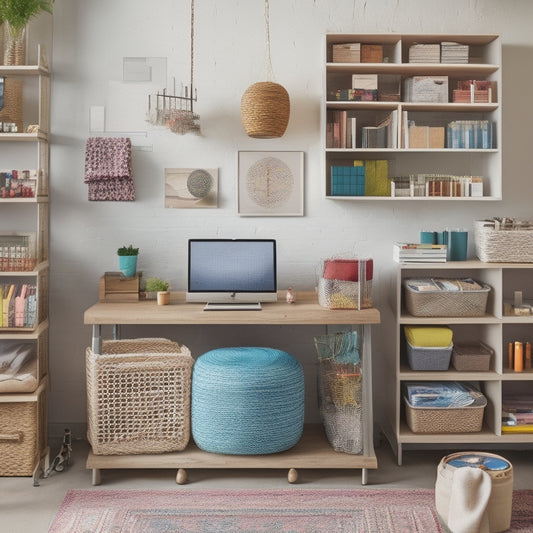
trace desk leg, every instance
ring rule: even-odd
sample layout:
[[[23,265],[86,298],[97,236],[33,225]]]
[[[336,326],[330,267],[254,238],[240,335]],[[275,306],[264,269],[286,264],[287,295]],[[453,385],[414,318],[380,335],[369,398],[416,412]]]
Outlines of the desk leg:
[[[119,324],[115,324],[114,326],[113,324],[113,339],[115,340],[119,340],[121,337],[120,325]]]
[[[100,485],[101,483],[101,470],[99,469],[92,469],[92,485]]]
[[[101,325],[93,325],[92,330],[92,349],[93,353],[97,354],[101,354],[102,349]]]

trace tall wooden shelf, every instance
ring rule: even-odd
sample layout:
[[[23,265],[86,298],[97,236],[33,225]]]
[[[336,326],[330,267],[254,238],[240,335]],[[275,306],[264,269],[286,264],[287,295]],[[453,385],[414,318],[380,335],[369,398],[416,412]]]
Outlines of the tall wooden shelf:
[[[3,154],[3,166],[10,168],[21,168],[9,162],[10,147],[22,148],[24,157],[28,162],[25,167],[39,169],[35,195],[31,198],[0,198],[2,227],[14,232],[18,230],[15,222],[22,212],[28,215],[28,219],[35,218],[36,250],[37,265],[30,271],[0,271],[0,283],[17,282],[27,279],[35,283],[37,287],[37,312],[35,326],[30,328],[6,327],[0,328],[0,343],[18,341],[22,343],[35,342],[36,350],[35,373],[37,380],[37,385],[34,391],[12,392],[0,394],[0,414],[3,407],[13,403],[35,405],[38,412],[38,425],[35,436],[19,431],[17,420],[10,420],[7,428],[2,426],[2,435],[20,435],[13,442],[25,443],[23,449],[28,449],[28,439],[35,443],[35,451],[33,477],[36,484],[40,473],[48,467],[49,453],[47,438],[47,405],[46,401],[48,384],[48,339],[49,323],[48,319],[49,243],[49,205],[48,200],[50,105],[50,74],[43,49],[39,45],[37,65],[0,65],[0,76],[27,80],[31,87],[29,91],[38,103],[35,117],[25,118],[24,129],[30,124],[38,125],[36,132],[0,133],[0,150]],[[6,474],[0,471],[0,475],[30,475],[25,471]],[[17,446],[17,444],[0,442],[0,454],[4,445]],[[9,456],[16,458],[18,452],[11,448]]]
[[[493,448],[509,444],[533,444],[533,434],[523,433],[502,434],[501,426],[503,394],[508,390],[531,392],[533,384],[533,371],[515,372],[507,367],[507,344],[518,339],[533,342],[533,316],[505,315],[505,303],[512,301],[514,291],[523,291],[525,298],[533,295],[533,263],[488,263],[474,260],[463,262],[400,264],[397,269],[395,310],[396,316],[395,347],[384,370],[392,393],[386,405],[384,431],[401,465],[404,445],[437,444],[445,448],[449,445],[471,445]],[[429,434],[413,433],[406,424],[402,394],[402,384],[407,381],[463,381],[479,383],[482,391],[487,398],[482,431],[477,433],[433,433]],[[448,325],[453,331],[454,341],[473,342],[480,340],[492,348],[495,352],[488,372],[457,372],[451,365],[449,371],[412,371],[406,361],[405,347],[402,341],[402,327],[409,325]],[[491,287],[486,314],[481,317],[415,317],[406,312],[402,284],[405,278],[423,278],[427,277],[470,277]]]
[[[423,201],[485,201],[502,200],[502,148],[501,102],[502,94],[501,58],[501,43],[498,35],[438,34],[327,34],[325,41],[325,51],[324,98],[322,106],[322,131],[324,151],[324,190],[326,198],[338,200]],[[420,174],[442,174],[483,176],[483,197],[456,197],[434,196],[430,197],[352,196],[333,195],[331,188],[331,165],[352,166],[354,160],[368,160],[383,159],[388,161],[389,177],[396,177]],[[361,125],[395,110],[398,112],[397,135],[401,138],[404,115],[418,123],[425,125],[432,124],[442,126],[452,121],[466,119],[489,120],[494,124],[492,149],[402,148],[400,143],[394,148],[361,148]],[[497,101],[489,103],[453,103],[452,98],[448,98],[448,103],[426,103],[406,102],[403,90],[405,79],[412,76],[440,76],[449,76],[449,94],[457,80],[479,79],[494,81],[497,86]],[[401,101],[343,101],[333,100],[328,96],[333,90],[351,88],[351,79],[354,74],[396,75],[401,81]],[[436,44],[447,41],[456,42],[469,45],[469,62],[465,64],[429,63],[409,63],[409,47],[416,43]],[[326,136],[328,117],[333,110],[347,110],[357,118],[357,148],[327,147]],[[333,63],[332,46],[341,43],[378,44],[382,46],[384,61],[380,63]]]

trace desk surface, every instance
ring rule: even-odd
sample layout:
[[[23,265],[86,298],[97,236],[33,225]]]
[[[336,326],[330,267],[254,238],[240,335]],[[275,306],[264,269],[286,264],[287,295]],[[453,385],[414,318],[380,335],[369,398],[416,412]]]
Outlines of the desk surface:
[[[359,310],[331,310],[318,305],[316,292],[296,292],[296,303],[286,304],[284,291],[280,291],[277,303],[263,303],[261,311],[203,311],[204,304],[185,302],[185,293],[171,293],[171,304],[160,306],[153,300],[141,300],[137,302],[119,303],[96,303],[84,312],[84,323],[93,325],[116,324],[255,324],[290,325],[361,324],[378,324],[380,320],[380,312],[374,308]]]

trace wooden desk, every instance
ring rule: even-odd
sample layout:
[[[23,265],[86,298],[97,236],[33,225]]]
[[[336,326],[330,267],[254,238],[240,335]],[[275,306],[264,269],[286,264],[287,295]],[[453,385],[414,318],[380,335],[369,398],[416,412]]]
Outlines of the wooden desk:
[[[355,455],[335,452],[329,445],[320,425],[306,425],[302,439],[293,449],[277,454],[253,456],[235,456],[209,453],[199,450],[192,441],[183,452],[148,455],[107,456],[90,453],[85,466],[93,470],[93,485],[101,482],[101,469],[128,468],[178,468],[177,481],[182,484],[186,479],[185,468],[289,468],[289,482],[297,481],[297,468],[350,469],[362,469],[362,484],[367,484],[367,469],[378,467],[373,445],[372,381],[370,325],[380,323],[380,312],[373,308],[359,311],[349,310],[330,310],[319,306],[315,292],[298,292],[296,302],[290,305],[285,302],[285,294],[280,291],[278,303],[264,303],[262,311],[203,311],[203,304],[186,303],[184,293],[171,293],[171,305],[159,306],[152,300],[127,303],[97,303],[84,312],[84,323],[93,326],[92,347],[95,353],[100,353],[102,342],[101,327],[106,324],[115,326],[114,335],[118,338],[120,324],[157,325],[239,325],[361,325],[363,332],[363,399],[365,407],[363,414],[364,445],[362,455]]]

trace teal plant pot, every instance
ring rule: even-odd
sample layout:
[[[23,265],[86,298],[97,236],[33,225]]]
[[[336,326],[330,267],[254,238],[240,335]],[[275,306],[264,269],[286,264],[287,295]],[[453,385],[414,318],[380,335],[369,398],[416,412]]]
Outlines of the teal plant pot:
[[[136,272],[137,260],[138,256],[119,256],[119,269],[125,277],[131,277],[135,276]]]

